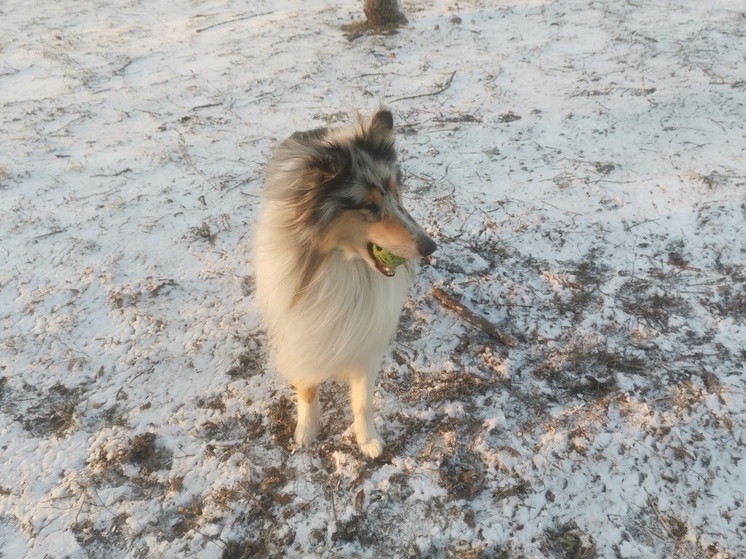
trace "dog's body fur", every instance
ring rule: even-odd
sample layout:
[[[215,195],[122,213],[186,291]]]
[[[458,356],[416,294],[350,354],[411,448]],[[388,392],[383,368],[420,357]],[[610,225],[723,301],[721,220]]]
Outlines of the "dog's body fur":
[[[375,243],[396,254],[411,260],[433,253],[435,244],[401,206],[400,189],[401,176],[393,143],[393,120],[389,111],[381,110],[366,120],[360,119],[354,127],[339,129],[322,129],[294,134],[280,146],[268,168],[264,204],[258,224],[255,245],[257,295],[268,333],[275,366],[296,389],[298,396],[298,421],[294,437],[302,447],[311,443],[319,432],[320,411],[318,386],[327,379],[349,383],[355,434],[362,452],[372,458],[380,455],[384,445],[373,424],[372,407],[375,379],[386,349],[392,340],[414,271],[410,260],[394,270],[376,263],[370,253],[370,243]]]

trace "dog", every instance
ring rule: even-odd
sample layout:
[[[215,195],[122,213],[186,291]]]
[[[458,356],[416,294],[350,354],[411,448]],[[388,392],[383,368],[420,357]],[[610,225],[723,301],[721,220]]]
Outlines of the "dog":
[[[372,459],[381,455],[385,443],[374,427],[373,400],[376,378],[386,350],[393,338],[414,272],[413,261],[434,253],[437,245],[402,206],[402,175],[395,150],[393,116],[383,107],[367,118],[359,116],[353,126],[296,132],[279,146],[267,169],[262,207],[257,223],[254,250],[257,299],[266,328],[273,364],[297,392],[297,424],[293,438],[300,446],[309,446],[320,431],[319,386],[328,379],[349,384],[354,432],[361,452]],[[373,244],[407,260],[395,268],[378,262],[372,250]]]

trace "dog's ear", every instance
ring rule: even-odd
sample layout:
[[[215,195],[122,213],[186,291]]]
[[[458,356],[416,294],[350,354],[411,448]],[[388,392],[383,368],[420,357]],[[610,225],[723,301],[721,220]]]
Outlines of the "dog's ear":
[[[370,122],[370,129],[371,133],[384,136],[388,138],[393,135],[393,128],[394,126],[392,113],[386,109],[381,109],[372,116]]]

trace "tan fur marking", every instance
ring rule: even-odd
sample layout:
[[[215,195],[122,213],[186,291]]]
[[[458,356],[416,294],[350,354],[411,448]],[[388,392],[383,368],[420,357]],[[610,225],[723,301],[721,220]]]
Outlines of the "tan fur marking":
[[[398,220],[391,217],[384,217],[381,221],[371,224],[369,232],[371,238],[376,240],[377,244],[386,247],[407,247],[411,248],[411,254],[400,254],[400,256],[409,257],[415,257],[417,253],[416,243],[407,227]]]
[[[323,262],[326,256],[316,251],[313,251],[306,254],[303,259],[301,277],[291,302],[291,307],[297,304],[302,299],[315,276],[318,269]]]
[[[383,202],[383,196],[379,190],[375,189],[371,189],[368,193],[365,198],[366,204],[375,204],[380,207]]]
[[[401,200],[401,191],[399,183],[395,179],[391,178],[388,183],[388,187],[389,191],[393,194],[394,198],[399,201]]]
[[[333,223],[328,231],[325,244],[325,249],[330,250],[336,247],[355,251],[355,248],[367,247],[368,242],[370,242],[370,236],[369,232],[374,223],[368,222],[362,219],[356,211],[347,211],[342,213]]]
[[[299,400],[303,402],[308,404],[312,404],[316,398],[318,393],[319,387],[318,385],[310,387],[300,387],[296,389]]]
[[[330,227],[324,245],[326,250],[331,250],[336,247],[363,254],[367,253],[368,243],[373,242],[385,247],[397,247],[402,257],[409,258],[415,258],[419,255],[415,240],[406,226],[396,219],[390,216],[384,216],[380,221],[370,222],[360,218],[357,212],[349,211],[341,214]]]

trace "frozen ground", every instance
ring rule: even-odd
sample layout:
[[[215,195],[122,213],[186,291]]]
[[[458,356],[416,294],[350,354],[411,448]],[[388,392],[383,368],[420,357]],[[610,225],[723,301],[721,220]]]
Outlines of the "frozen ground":
[[[338,26],[361,16],[361,1],[27,1],[0,5],[0,555],[4,558],[239,558],[243,557],[404,558],[733,558],[746,555],[746,131],[746,9],[740,0],[404,2],[410,24],[398,34],[346,40]],[[295,130],[346,121],[354,108],[369,111],[383,101],[395,112],[411,210],[442,247],[421,269],[378,386],[379,427],[389,444],[382,460],[363,460],[353,443],[345,390],[326,385],[324,426],[319,444],[305,452],[292,447],[292,395],[267,368],[263,335],[253,303],[250,243],[266,159],[276,144]],[[494,323],[517,343],[505,347],[445,308],[433,297],[433,285]]]

